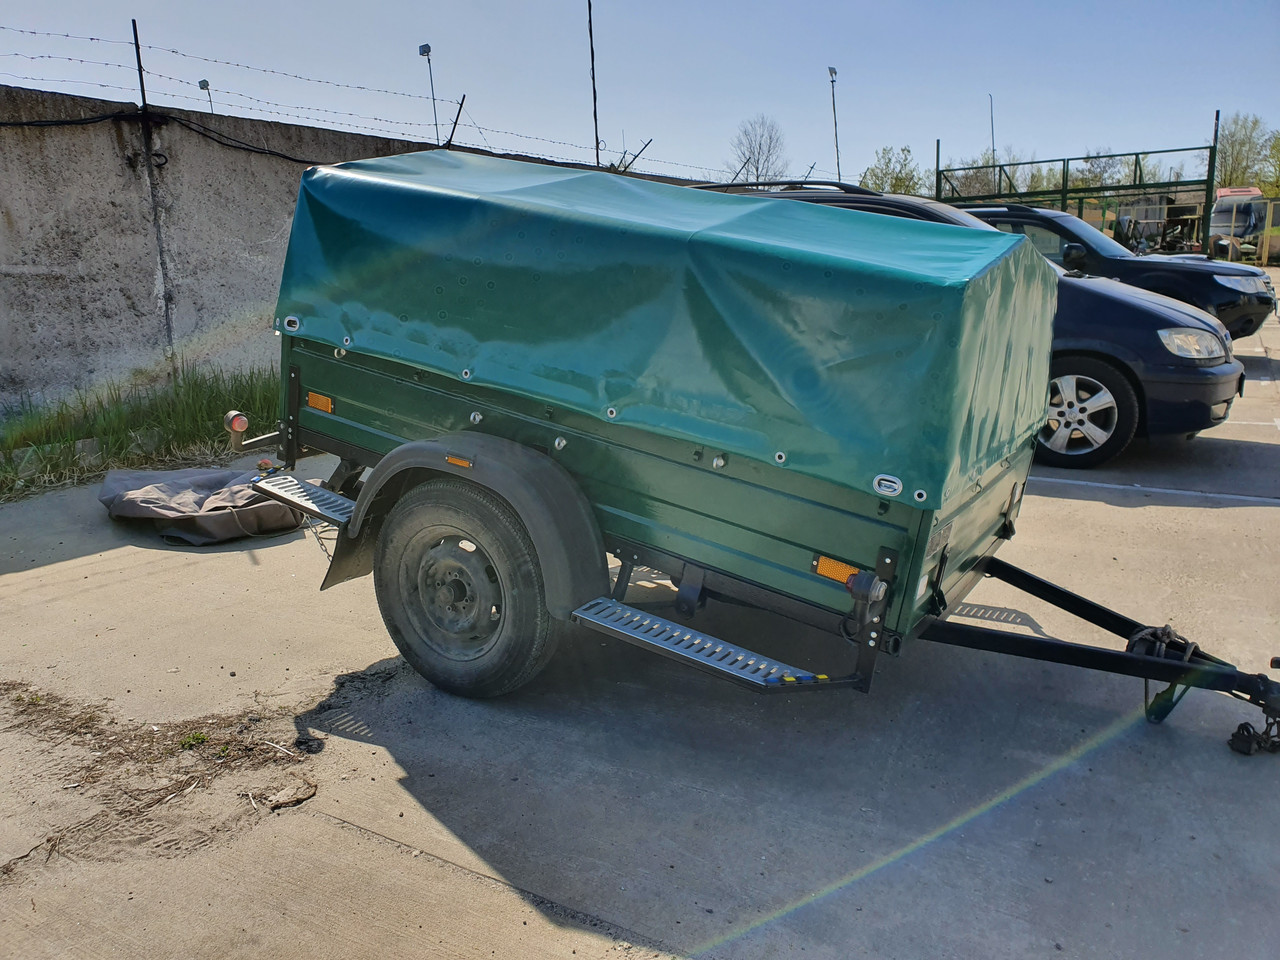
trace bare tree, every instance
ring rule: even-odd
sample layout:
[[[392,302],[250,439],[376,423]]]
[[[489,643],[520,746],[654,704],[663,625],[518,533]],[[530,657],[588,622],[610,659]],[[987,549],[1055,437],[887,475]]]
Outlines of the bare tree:
[[[786,176],[787,162],[783,133],[775,120],[761,113],[741,123],[731,143],[734,158],[730,163],[731,170],[739,180],[752,181],[765,181],[781,179]]]
[[[1222,187],[1237,186],[1253,186],[1262,174],[1272,132],[1265,126],[1257,115],[1234,113],[1220,127],[1216,171],[1217,185]]]

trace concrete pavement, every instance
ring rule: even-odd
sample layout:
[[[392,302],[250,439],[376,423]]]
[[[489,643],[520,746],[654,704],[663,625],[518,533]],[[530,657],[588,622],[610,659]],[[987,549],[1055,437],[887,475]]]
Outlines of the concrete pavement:
[[[760,697],[586,631],[567,630],[556,658],[536,683],[501,701],[471,702],[441,694],[402,665],[380,622],[369,579],[317,593],[325,558],[300,534],[206,550],[166,548],[146,529],[112,524],[87,488],[0,507],[0,680],[12,682],[0,702],[0,863],[0,956],[360,957],[365,956],[1069,957],[1273,955],[1280,888],[1275,823],[1280,756],[1238,757],[1224,745],[1235,724],[1260,715],[1225,697],[1194,691],[1160,728],[1141,721],[1141,681],[922,643],[883,663],[873,692]],[[1261,671],[1280,650],[1280,445],[1279,326],[1245,341],[1251,381],[1229,424],[1188,443],[1143,444],[1098,472],[1038,471],[1005,558],[1144,621],[1173,626],[1243,668]],[[712,604],[699,617],[701,630],[839,670],[814,633],[752,611]],[[1104,639],[989,581],[968,597],[969,613],[1072,639]],[[301,805],[266,812],[263,792],[309,782],[317,791]],[[166,743],[207,728],[210,740],[189,750],[145,751],[149,736]]]

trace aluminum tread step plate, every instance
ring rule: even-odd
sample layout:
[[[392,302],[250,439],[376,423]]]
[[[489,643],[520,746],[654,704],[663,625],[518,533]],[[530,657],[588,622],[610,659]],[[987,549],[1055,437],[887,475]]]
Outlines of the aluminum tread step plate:
[[[251,485],[254,490],[307,514],[337,525],[343,524],[351,519],[356,502],[338,493],[287,474],[275,474],[254,481]]]
[[[791,666],[616,601],[606,596],[584,604],[572,613],[573,620],[605,634],[643,647],[759,690],[784,689],[842,683],[832,678]]]

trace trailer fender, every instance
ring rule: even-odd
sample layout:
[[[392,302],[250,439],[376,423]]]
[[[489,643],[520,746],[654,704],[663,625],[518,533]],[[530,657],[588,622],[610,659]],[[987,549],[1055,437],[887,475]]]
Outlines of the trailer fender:
[[[565,621],[577,607],[608,592],[608,577],[602,536],[588,500],[568,472],[545,454],[513,441],[484,434],[465,432],[400,445],[380,460],[362,486],[352,516],[341,536],[322,589],[372,571],[373,548],[383,519],[404,492],[436,476],[453,475],[485,487],[506,501],[525,525],[537,553],[543,576],[548,612]]]

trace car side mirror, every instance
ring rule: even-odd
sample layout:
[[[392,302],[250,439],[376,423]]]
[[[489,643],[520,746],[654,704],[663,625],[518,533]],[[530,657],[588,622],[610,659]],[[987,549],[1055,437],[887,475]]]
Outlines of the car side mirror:
[[[1062,261],[1064,266],[1071,269],[1082,268],[1086,260],[1087,254],[1086,248],[1082,244],[1076,243],[1066,243],[1062,249]]]

